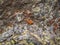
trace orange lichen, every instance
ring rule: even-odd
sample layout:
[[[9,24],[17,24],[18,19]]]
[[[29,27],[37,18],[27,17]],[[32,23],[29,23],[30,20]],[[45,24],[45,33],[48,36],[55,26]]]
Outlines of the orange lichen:
[[[29,19],[25,19],[26,22],[31,25],[32,23],[33,25],[33,20]]]

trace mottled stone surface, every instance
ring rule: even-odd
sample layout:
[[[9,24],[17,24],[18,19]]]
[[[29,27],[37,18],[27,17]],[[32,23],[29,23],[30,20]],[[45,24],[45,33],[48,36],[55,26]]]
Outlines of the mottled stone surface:
[[[60,39],[60,5],[59,7],[60,3],[59,4],[60,1],[58,0],[0,0],[0,45],[60,45],[59,41]]]

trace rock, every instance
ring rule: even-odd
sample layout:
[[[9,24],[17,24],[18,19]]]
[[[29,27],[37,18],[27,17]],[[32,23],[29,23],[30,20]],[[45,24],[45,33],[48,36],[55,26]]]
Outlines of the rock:
[[[24,17],[22,15],[22,11],[21,13],[19,12],[18,12],[15,14],[16,16],[17,23],[18,22],[22,21]]]
[[[40,11],[40,7],[36,7],[31,10],[34,12],[39,12]]]

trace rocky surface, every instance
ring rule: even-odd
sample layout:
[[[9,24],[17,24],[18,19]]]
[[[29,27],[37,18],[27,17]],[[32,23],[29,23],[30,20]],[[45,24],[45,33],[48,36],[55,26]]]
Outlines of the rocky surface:
[[[0,0],[0,45],[60,45],[60,2],[59,4],[60,1],[58,0]]]

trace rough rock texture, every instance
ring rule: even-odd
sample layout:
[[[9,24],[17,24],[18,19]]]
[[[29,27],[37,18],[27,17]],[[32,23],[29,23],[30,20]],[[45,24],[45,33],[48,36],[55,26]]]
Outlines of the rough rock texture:
[[[0,45],[60,45],[60,1],[58,0],[0,0]]]

